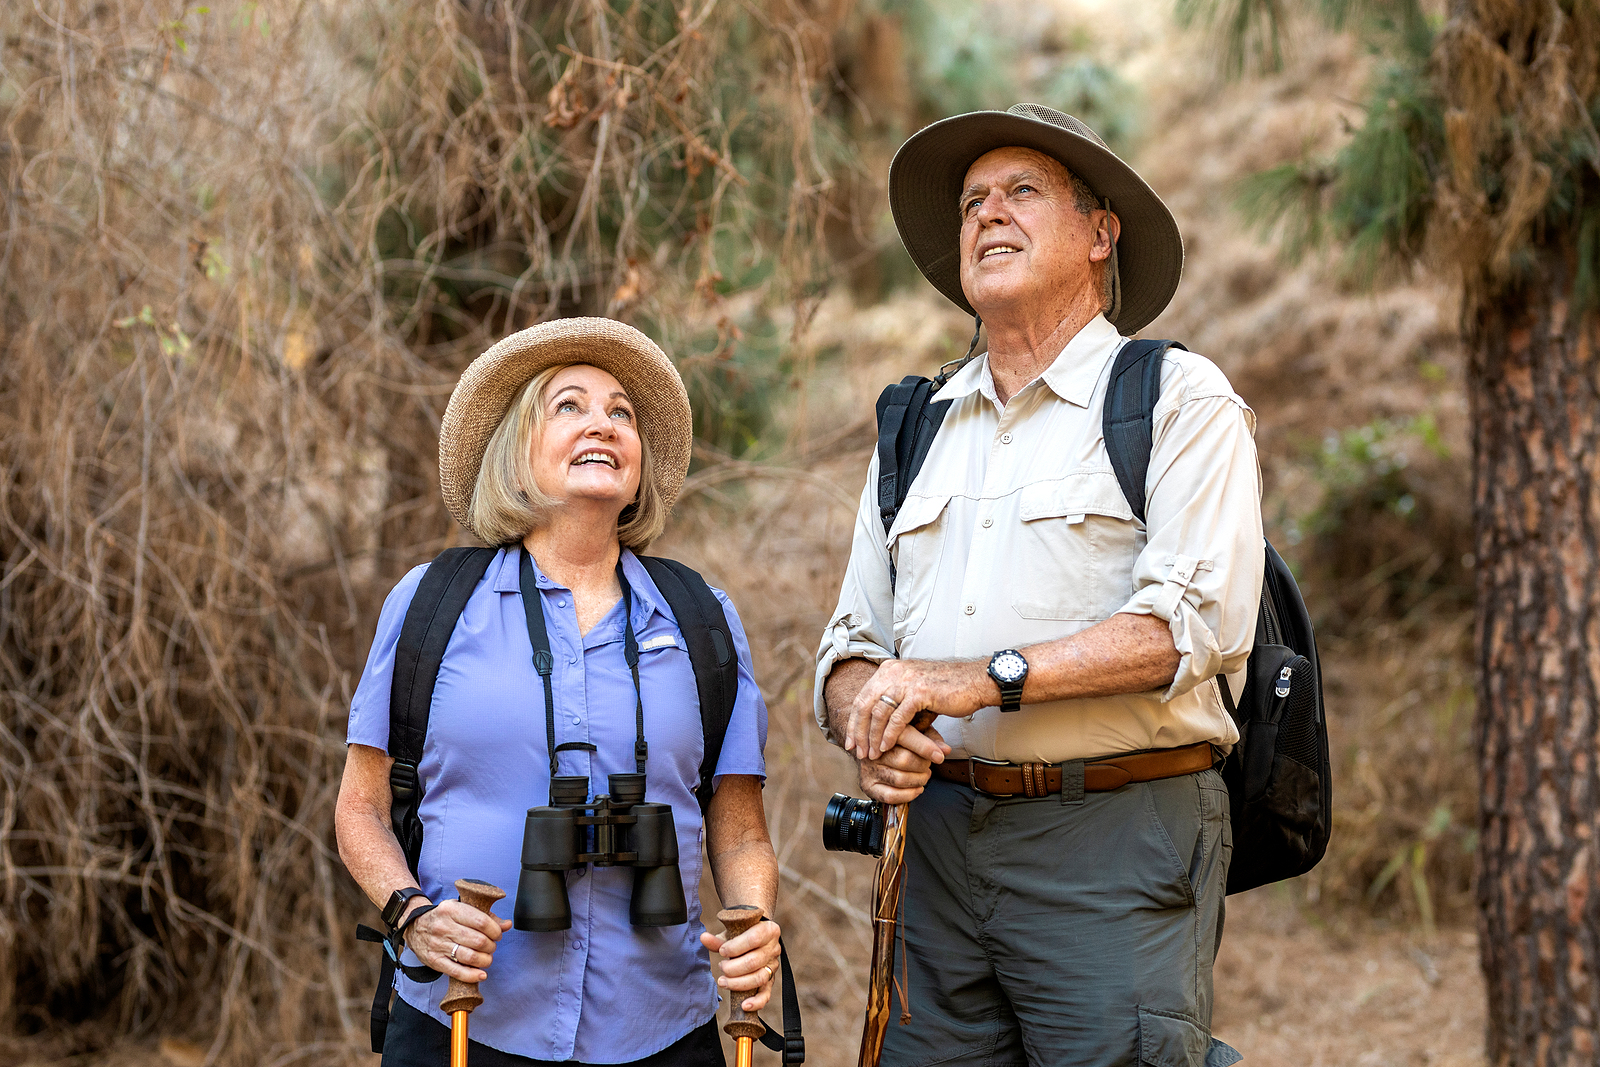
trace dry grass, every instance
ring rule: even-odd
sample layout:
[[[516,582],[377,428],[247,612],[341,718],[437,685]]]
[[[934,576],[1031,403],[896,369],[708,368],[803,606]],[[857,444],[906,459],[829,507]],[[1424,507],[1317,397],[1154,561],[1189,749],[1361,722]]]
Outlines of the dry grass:
[[[0,16],[0,289],[0,555],[0,1032],[48,1035],[61,1051],[163,1027],[203,1041],[210,1062],[255,1064],[340,1059],[363,1046],[371,955],[354,951],[352,921],[368,909],[331,850],[331,808],[342,761],[343,714],[378,602],[395,575],[449,541],[432,467],[437,417],[456,373],[493,335],[553,313],[604,312],[714,324],[727,273],[784,261],[769,287],[775,299],[808,282],[809,226],[829,180],[811,135],[815,79],[825,71],[824,29],[786,3],[637,5],[619,17],[605,4],[258,3],[208,10],[174,1],[6,5]],[[719,44],[742,32],[749,47],[729,54]]]

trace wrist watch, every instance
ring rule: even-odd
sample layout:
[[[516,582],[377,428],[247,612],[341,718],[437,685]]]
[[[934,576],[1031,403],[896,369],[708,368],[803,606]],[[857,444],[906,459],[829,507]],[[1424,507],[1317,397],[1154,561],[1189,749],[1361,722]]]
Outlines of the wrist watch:
[[[415,897],[425,895],[423,890],[417,887],[408,887],[395,890],[390,896],[382,910],[381,915],[382,920],[390,931],[394,931],[397,927],[409,901]]]
[[[1003,713],[1020,710],[1022,690],[1030,667],[1020,652],[1014,649],[1006,649],[993,653],[986,672],[997,684],[1001,697],[1000,709]]]

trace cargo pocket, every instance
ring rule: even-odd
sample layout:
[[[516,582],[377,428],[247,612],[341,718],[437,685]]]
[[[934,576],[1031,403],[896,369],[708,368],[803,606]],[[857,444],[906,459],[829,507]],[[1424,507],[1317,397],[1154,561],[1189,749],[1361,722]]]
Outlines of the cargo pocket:
[[[1109,471],[1079,471],[1067,476],[1026,485],[1019,492],[1018,511],[1021,528],[1014,543],[1015,565],[1019,572],[1042,576],[1069,573],[1072,578],[1032,582],[1013,602],[1013,610],[1023,619],[1095,622],[1111,617],[1127,600],[1131,592],[1129,573],[1142,537],[1114,474]]]
[[[896,576],[894,594],[894,638],[897,654],[900,642],[915,634],[928,614],[945,538],[948,495],[934,496],[911,496],[905,500],[887,537],[887,545]]]
[[[1161,1011],[1140,1006],[1138,1010],[1139,1024],[1139,1062],[1142,1067],[1227,1067],[1240,1061],[1243,1057],[1228,1045],[1212,1038],[1207,1030],[1181,1014]]]

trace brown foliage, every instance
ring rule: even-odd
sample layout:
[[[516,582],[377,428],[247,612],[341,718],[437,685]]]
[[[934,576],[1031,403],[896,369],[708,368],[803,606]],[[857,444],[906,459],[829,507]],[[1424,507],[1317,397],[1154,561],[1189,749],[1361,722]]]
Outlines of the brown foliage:
[[[805,265],[809,218],[827,181],[811,139],[812,85],[826,60],[805,12],[784,4],[637,6],[620,19],[606,5],[357,3],[330,10],[284,2],[204,11],[174,2],[84,1],[0,12],[0,178],[6,193],[0,232],[0,807],[0,1028],[23,1034],[87,1020],[126,1034],[158,1025],[206,1037],[216,1063],[335,1059],[363,1045],[371,956],[355,952],[351,921],[367,909],[331,849],[331,807],[342,761],[343,717],[377,602],[391,580],[450,538],[433,475],[433,434],[454,374],[492,335],[561,311],[658,314],[719,268],[714,237],[789,242],[788,263]],[[737,31],[753,40],[732,70],[717,46]],[[759,66],[767,78],[729,103],[724,90]],[[734,168],[737,145],[768,179],[753,181]]]
[[[1444,117],[1450,165],[1439,186],[1438,235],[1444,264],[1464,272],[1468,298],[1503,287],[1515,276],[1514,259],[1532,244],[1547,243],[1536,227],[1555,193],[1551,157],[1565,153],[1574,138],[1600,174],[1600,140],[1589,108],[1600,95],[1600,9],[1593,4],[1520,3],[1513,0],[1463,0],[1452,5],[1451,17],[1438,38],[1434,55],[1446,109]],[[1490,180],[1500,188],[1485,188]]]

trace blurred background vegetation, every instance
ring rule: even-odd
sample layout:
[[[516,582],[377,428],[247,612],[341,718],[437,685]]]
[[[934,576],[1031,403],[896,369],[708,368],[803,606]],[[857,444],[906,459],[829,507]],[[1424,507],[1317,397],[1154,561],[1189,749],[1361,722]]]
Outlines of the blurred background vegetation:
[[[1208,38],[1203,3],[1003,0],[447,0],[268,1],[207,7],[179,0],[63,0],[0,10],[0,556],[0,1044],[58,1056],[173,1034],[219,1064],[361,1061],[375,960],[352,940],[354,921],[373,918],[332,851],[331,809],[343,756],[344,716],[382,598],[401,573],[458,538],[437,498],[435,432],[455,375],[496,337],[552,315],[613,314],[657,337],[685,374],[696,407],[697,459],[665,551],[698,566],[740,604],[774,720],[768,797],[820,1063],[852,1060],[865,970],[865,864],[843,866],[814,840],[821,799],[851,776],[810,725],[810,655],[837,590],[881,385],[959,354],[970,326],[922,282],[895,238],[882,187],[895,147],[928,120],[1033,99],[1079,114],[1135,164],[1174,209],[1187,239],[1188,269],[1176,302],[1145,334],[1175,337],[1217,360],[1257,412],[1270,534],[1300,573],[1321,630],[1336,753],[1338,817],[1330,858],[1306,879],[1263,890],[1321,926],[1432,931],[1469,920],[1474,829],[1467,436],[1454,298],[1423,269],[1394,269],[1371,249],[1421,250],[1414,205],[1442,142],[1420,69],[1437,16],[1332,19],[1262,4],[1235,53]],[[1289,20],[1301,63],[1278,69],[1258,20]]]

